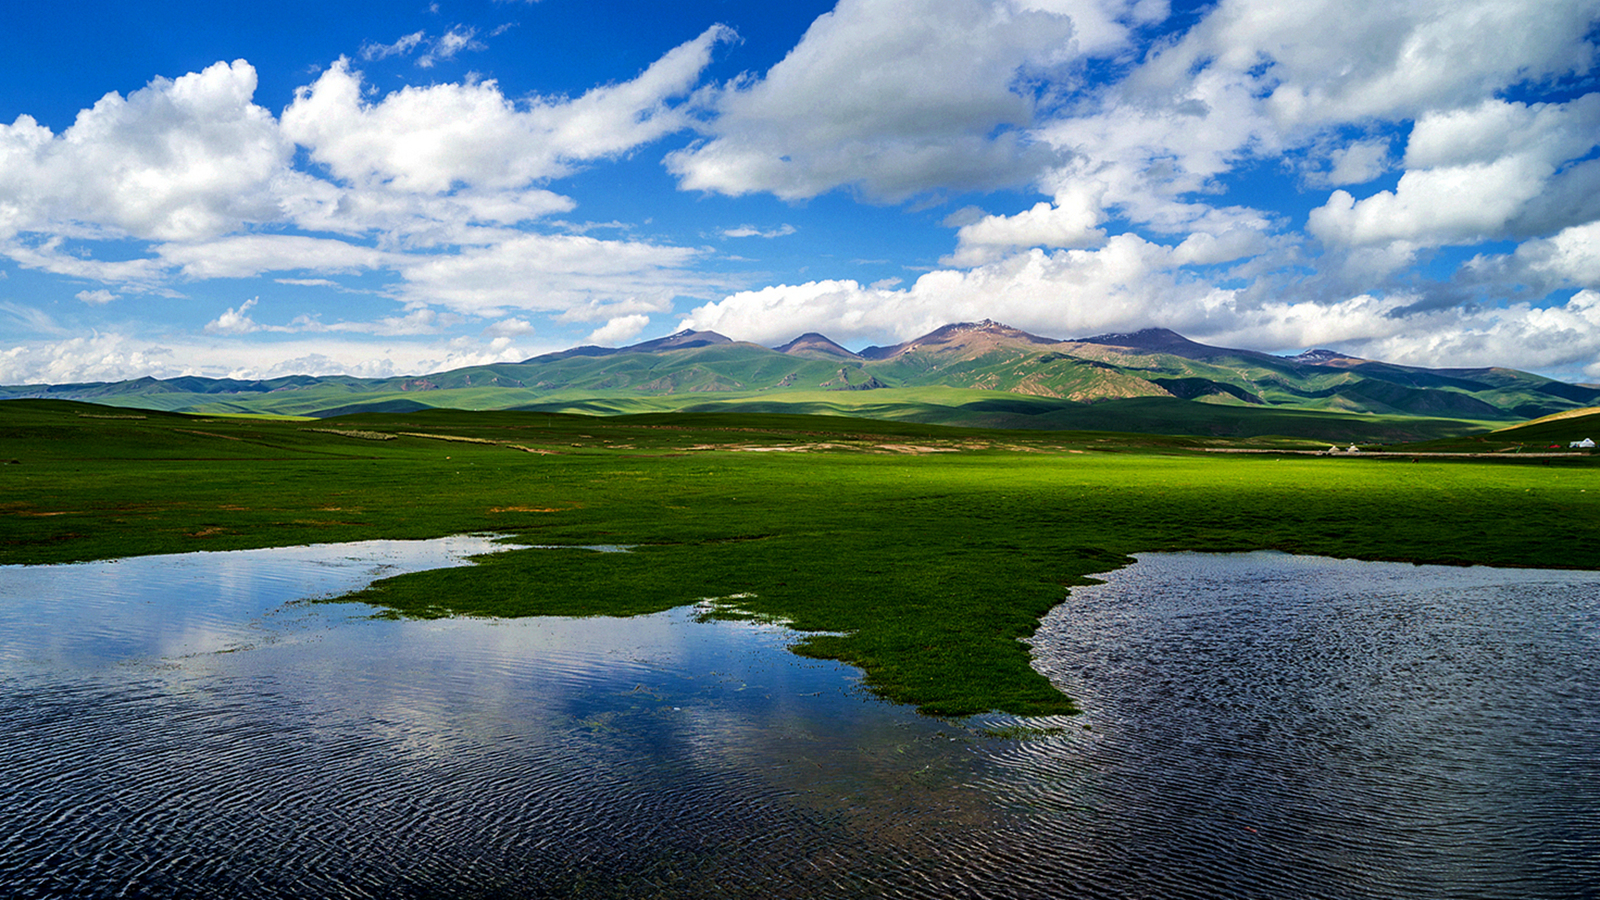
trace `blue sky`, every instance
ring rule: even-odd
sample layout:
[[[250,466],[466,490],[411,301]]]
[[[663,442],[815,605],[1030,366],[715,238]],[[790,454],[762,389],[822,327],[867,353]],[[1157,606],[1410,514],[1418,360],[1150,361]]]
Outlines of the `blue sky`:
[[[109,380],[150,375],[406,374],[535,355],[584,343],[621,345],[693,326],[771,345],[815,329],[851,347],[905,340],[948,322],[990,318],[1060,339],[1161,325],[1207,342],[1285,353],[1316,346],[1417,365],[1507,365],[1580,381],[1600,381],[1600,0],[1417,0],[1408,4],[1271,0],[847,0],[828,2],[438,2],[429,4],[10,4],[0,43],[0,383]]]

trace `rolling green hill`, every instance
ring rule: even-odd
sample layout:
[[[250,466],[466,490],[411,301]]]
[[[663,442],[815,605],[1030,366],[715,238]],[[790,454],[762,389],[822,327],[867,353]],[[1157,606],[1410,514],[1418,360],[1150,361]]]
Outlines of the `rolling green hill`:
[[[1508,453],[1573,449],[1571,445],[1586,439],[1600,442],[1600,407],[1587,407],[1554,414],[1481,433],[1444,437],[1415,445],[1415,449],[1452,452],[1485,452]]]
[[[688,410],[811,413],[981,427],[1114,430],[1127,432],[1245,436],[1271,434],[1337,441],[1427,440],[1482,430],[1600,404],[1600,388],[1569,384],[1506,368],[1429,369],[1358,359],[1319,349],[1292,358],[1203,345],[1161,328],[1061,342],[986,321],[945,326],[910,342],[853,352],[814,332],[773,349],[707,332],[688,331],[621,349],[582,347],[525,360],[423,375],[376,379],[298,376],[252,381],[190,377],[72,385],[25,385],[0,388],[0,397],[82,400],[106,405],[210,414],[266,414],[326,417],[363,412],[407,412],[432,408],[541,410],[607,414]]]

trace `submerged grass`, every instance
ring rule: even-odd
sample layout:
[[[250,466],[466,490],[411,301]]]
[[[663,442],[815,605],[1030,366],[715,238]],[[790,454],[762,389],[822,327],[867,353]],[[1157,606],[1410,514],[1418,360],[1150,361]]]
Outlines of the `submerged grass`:
[[[596,418],[535,413],[439,411],[340,418],[313,432],[300,422],[187,417],[150,411],[144,419],[90,418],[104,408],[45,401],[0,402],[0,459],[18,462],[0,468],[0,563],[50,562],[157,553],[493,531],[525,544],[572,545],[570,550],[522,550],[485,557],[476,567],[419,572],[382,581],[354,597],[411,616],[633,615],[723,597],[726,613],[785,619],[803,634],[796,652],[857,664],[873,691],[937,715],[962,715],[992,710],[1026,715],[1071,712],[1071,702],[1030,667],[1024,639],[1065,591],[1146,551],[1270,549],[1335,556],[1438,563],[1600,568],[1600,472],[1588,458],[1523,465],[1204,454],[1195,440],[1093,433],[1022,433],[816,417],[691,415]],[[601,545],[636,545],[626,554],[575,549]]]

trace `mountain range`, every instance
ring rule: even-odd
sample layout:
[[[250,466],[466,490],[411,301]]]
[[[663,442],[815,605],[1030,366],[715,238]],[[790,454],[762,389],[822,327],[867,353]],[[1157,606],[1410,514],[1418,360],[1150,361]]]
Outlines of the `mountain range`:
[[[1507,368],[1426,368],[1385,363],[1318,349],[1288,357],[1200,344],[1164,328],[1059,341],[986,320],[948,325],[901,344],[852,351],[818,333],[806,333],[776,348],[736,341],[715,332],[689,330],[622,348],[584,346],[523,360],[406,377],[294,376],[257,380],[186,377],[101,383],[0,387],[0,399],[55,398],[129,407],[212,414],[263,413],[323,417],[363,412],[402,412],[436,407],[606,413],[688,410],[829,413],[996,427],[1090,428],[1171,433],[1262,433],[1326,435],[1389,433],[1377,424],[1422,419],[1456,423],[1429,428],[1396,426],[1401,436],[1421,436],[1534,418],[1597,405],[1600,387],[1567,383]]]

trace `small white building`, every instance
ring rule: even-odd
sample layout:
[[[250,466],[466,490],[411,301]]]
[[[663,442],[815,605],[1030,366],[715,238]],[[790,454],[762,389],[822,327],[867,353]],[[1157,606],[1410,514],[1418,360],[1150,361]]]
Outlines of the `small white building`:
[[[1580,441],[1573,441],[1568,446],[1573,449],[1594,449],[1596,445],[1595,441],[1590,438],[1586,438]]]

